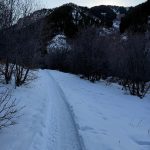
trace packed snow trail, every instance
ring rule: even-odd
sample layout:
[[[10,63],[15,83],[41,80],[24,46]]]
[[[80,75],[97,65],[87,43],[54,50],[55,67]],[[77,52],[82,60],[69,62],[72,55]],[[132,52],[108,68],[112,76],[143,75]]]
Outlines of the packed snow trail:
[[[69,113],[69,119],[71,119],[67,121],[70,122],[71,122],[74,128],[77,139],[80,146],[81,147],[77,149],[80,150],[86,150],[83,140],[83,139],[79,132],[79,126],[77,122],[75,122],[75,116],[73,111],[72,110],[71,106],[69,104],[67,99],[66,98],[65,94],[61,88],[58,83],[53,77],[50,72],[51,71],[47,71],[47,72],[52,80],[53,80],[53,83],[54,87],[58,90],[56,90],[59,95],[61,96],[61,100],[58,105],[65,106],[65,110]]]
[[[68,105],[67,105],[65,96],[63,92],[57,83],[52,76],[51,77],[50,71],[47,71],[51,81],[50,84],[53,85],[53,90],[51,89],[50,95],[55,99],[50,101],[54,104],[52,104],[51,113],[52,111],[51,117],[50,115],[52,125],[51,125],[53,129],[52,137],[53,140],[50,142],[53,142],[49,145],[51,145],[51,150],[56,150],[56,146],[57,148],[57,150],[84,150],[84,146],[80,140],[81,137],[79,136],[77,128],[72,114],[70,110]]]
[[[41,69],[38,73],[38,79],[32,83],[29,87],[25,87],[17,88],[17,90],[14,90],[13,97],[20,101],[20,106],[24,105],[26,106],[23,111],[24,115],[18,120],[19,124],[15,126],[0,131],[0,150],[83,150],[78,135],[77,129],[73,119],[70,111],[64,100],[64,97],[53,79],[50,75],[48,71],[41,71]]]

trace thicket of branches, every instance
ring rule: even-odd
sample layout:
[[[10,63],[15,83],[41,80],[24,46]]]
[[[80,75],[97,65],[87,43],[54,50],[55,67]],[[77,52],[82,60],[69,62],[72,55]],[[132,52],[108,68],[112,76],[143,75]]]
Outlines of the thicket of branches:
[[[123,86],[125,90],[129,91],[131,95],[136,95],[143,98],[148,91],[150,87],[150,41],[145,34],[128,34],[128,36],[124,36],[114,33],[107,35],[100,34],[100,30],[93,28],[88,28],[80,31],[75,40],[71,41],[71,47],[72,47],[71,51],[63,50],[59,50],[49,54],[48,59],[52,63],[46,63],[50,69],[58,69],[62,71],[70,72],[82,75],[82,77],[87,79],[93,82],[97,80],[104,79],[111,76],[111,79],[117,79],[117,82]]]
[[[30,14],[33,10],[34,9],[33,4],[34,3],[29,0],[1,0],[0,5],[2,9],[0,12],[0,21],[1,19],[0,26],[0,58],[1,62],[0,71],[4,79],[6,84],[9,84],[11,80],[13,75],[14,75],[15,83],[16,86],[19,86],[31,79],[33,79],[33,77],[31,77],[30,70],[33,66],[33,58],[35,53],[35,49],[37,49],[38,41],[39,40],[34,40],[32,39],[37,39],[35,34],[32,35],[28,41],[28,39],[31,34],[29,34],[35,31],[32,27],[28,28],[24,26],[24,22],[22,20],[22,27],[24,28],[17,28],[15,24],[21,17],[25,17]]]
[[[119,77],[122,79],[122,83],[125,89],[129,90],[131,95],[136,95],[140,97],[141,98],[143,98],[148,91],[150,87],[150,84],[148,83],[150,80],[150,54],[149,39],[146,39],[144,35],[133,35],[129,36],[127,41],[125,42],[123,46],[124,50],[124,54],[121,58],[123,62],[122,63],[120,70],[122,69],[123,70]]]

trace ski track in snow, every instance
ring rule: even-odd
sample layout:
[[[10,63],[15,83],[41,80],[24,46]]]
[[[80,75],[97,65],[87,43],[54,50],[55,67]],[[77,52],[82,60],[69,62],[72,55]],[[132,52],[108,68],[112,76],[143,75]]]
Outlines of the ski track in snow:
[[[80,146],[81,147],[77,150],[86,150],[83,140],[83,139],[79,132],[79,125],[78,125],[76,121],[75,123],[75,116],[73,110],[72,112],[72,108],[69,104],[66,98],[65,94],[59,85],[59,84],[53,77],[50,73],[50,71],[48,71],[48,73],[51,78],[52,79],[53,79],[54,84],[56,87],[58,94],[60,94],[62,98],[64,104],[66,108],[65,108],[69,113],[70,117],[70,121],[69,122],[71,121],[73,126],[74,126],[75,132],[78,142]]]
[[[51,149],[57,150],[53,147],[57,147],[58,150],[84,150],[83,143],[82,145],[80,140],[79,142],[80,137],[79,139],[78,131],[75,124],[74,119],[68,106],[66,102],[64,93],[63,92],[57,83],[51,75],[50,72],[47,72],[50,78],[51,78],[51,83],[49,84],[53,84],[53,89],[55,89],[51,91],[51,95],[52,97],[56,97],[55,101],[53,100],[50,101],[54,103],[51,106],[53,107],[51,113],[52,111],[51,117],[50,115],[52,126],[55,129],[51,130],[54,132],[51,135],[53,140],[51,140]]]

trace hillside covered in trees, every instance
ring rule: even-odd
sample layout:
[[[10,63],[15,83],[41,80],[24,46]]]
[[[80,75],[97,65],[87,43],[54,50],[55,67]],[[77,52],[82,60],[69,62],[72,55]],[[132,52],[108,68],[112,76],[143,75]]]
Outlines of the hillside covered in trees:
[[[125,30],[129,30],[135,32],[145,32],[147,30],[148,20],[148,16],[150,16],[150,0],[146,1],[146,2],[139,5],[135,7],[133,7],[127,12],[126,16],[122,18],[120,26],[120,31],[121,33],[127,31]]]

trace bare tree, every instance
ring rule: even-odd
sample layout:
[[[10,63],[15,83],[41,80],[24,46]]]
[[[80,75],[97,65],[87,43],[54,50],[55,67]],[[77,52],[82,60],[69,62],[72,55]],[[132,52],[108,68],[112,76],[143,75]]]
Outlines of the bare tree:
[[[15,82],[16,86],[20,86],[26,82],[26,81],[33,80],[33,78],[28,78],[30,77],[29,74],[30,69],[24,66],[23,66],[16,64],[15,77]]]
[[[5,54],[3,54],[3,66],[2,64],[0,70],[4,77],[7,84],[8,84],[11,79],[13,72],[14,71],[18,70],[15,74],[19,76],[18,72],[20,72],[23,70],[22,76],[24,74],[25,68],[20,69],[20,60],[19,62],[17,61],[21,59],[17,57],[26,57],[27,55],[26,56],[18,55],[18,51],[22,51],[23,55],[25,50],[27,50],[28,51],[25,45],[25,42],[23,42],[27,37],[29,32],[25,32],[24,30],[20,32],[21,28],[20,30],[16,29],[14,25],[20,17],[25,17],[31,13],[29,12],[32,12],[34,8],[33,3],[29,0],[2,0],[2,4],[6,7],[3,11],[4,23],[3,27],[3,31],[1,35],[3,35],[3,38],[1,39],[5,39],[4,43],[5,47],[4,46],[5,52]],[[18,77],[17,81],[22,83],[26,80],[29,68],[28,68],[25,76],[23,79],[19,77]],[[32,49],[36,49],[32,46],[31,47]],[[35,45],[33,42],[32,45]],[[24,67],[24,64],[21,66]],[[29,52],[28,55],[30,56]],[[31,44],[27,44],[30,45],[31,45]],[[16,68],[15,66],[16,63]]]
[[[20,5],[21,9],[21,17],[23,17],[23,18],[29,15],[30,15],[31,12],[33,12],[35,7],[33,6],[36,5],[32,2],[30,1],[32,0],[22,0],[22,2],[20,2],[21,7]]]
[[[13,74],[14,68],[15,65],[10,63],[9,62],[7,57],[4,63],[5,64],[1,64],[0,69],[1,76],[3,76],[6,83],[6,84],[10,84],[9,83],[11,80]]]
[[[2,13],[4,18],[3,22],[4,20],[3,28],[7,28],[11,27],[15,22],[16,24],[16,22],[19,18],[20,13],[19,12],[19,0],[1,0],[1,2],[4,6],[3,13]]]
[[[33,80],[36,79],[36,75],[31,70],[33,66],[32,65],[32,58],[30,57],[25,57],[25,55],[18,55],[16,58],[16,62],[14,70],[15,82],[15,87],[18,86],[20,86],[26,83],[28,83]]]
[[[0,13],[0,18],[4,19],[3,20],[3,26],[1,27],[5,28],[9,28],[15,24],[19,19],[25,17],[31,13],[34,9],[35,8],[32,0],[32,3],[31,0],[1,0],[0,2],[0,6],[2,9]]]

